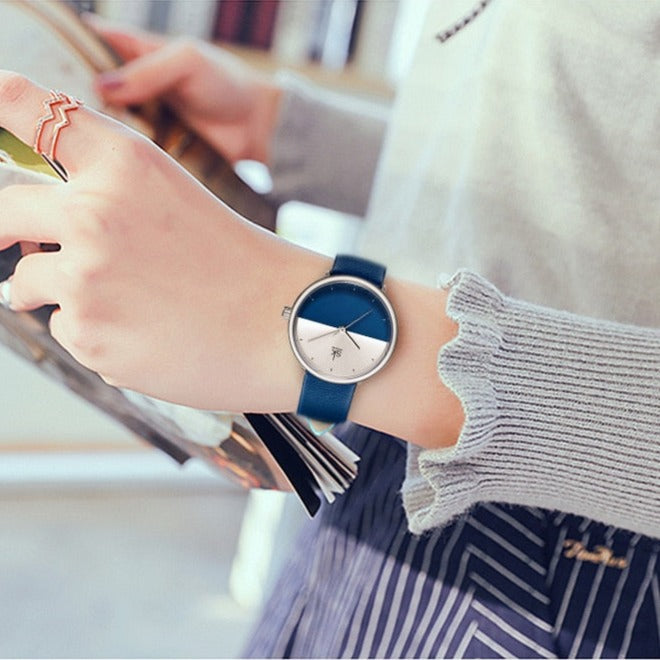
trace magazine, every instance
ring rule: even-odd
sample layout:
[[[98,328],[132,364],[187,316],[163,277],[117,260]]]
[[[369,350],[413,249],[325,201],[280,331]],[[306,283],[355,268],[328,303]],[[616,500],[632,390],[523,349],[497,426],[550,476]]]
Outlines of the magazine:
[[[198,410],[157,400],[138,393],[109,386],[95,373],[82,366],[50,336],[47,323],[53,308],[45,307],[31,313],[17,313],[0,307],[0,341],[33,363],[52,378],[116,419],[137,435],[169,455],[181,464],[192,458],[201,460],[248,488],[263,488],[295,492],[310,516],[318,512],[322,497],[331,503],[337,494],[344,492],[356,476],[358,457],[330,433],[316,434],[305,421],[292,414],[241,414]],[[0,127],[0,187],[20,183],[62,184],[44,161],[27,146]],[[0,252],[0,282],[11,275],[22,253],[18,244]],[[224,176],[226,186],[226,180],[236,195],[235,178]],[[22,3],[14,3],[11,8],[23,7]],[[35,10],[31,4],[27,17]],[[261,211],[261,217],[267,217],[267,212]],[[256,208],[253,196],[251,204]]]

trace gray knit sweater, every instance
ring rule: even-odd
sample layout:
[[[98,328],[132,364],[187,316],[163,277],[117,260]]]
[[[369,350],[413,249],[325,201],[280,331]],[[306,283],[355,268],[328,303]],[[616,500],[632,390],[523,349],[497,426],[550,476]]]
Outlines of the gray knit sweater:
[[[432,36],[473,4],[458,0],[433,4],[416,58],[389,122],[379,109],[368,110],[288,77],[273,152],[274,197],[280,201],[294,198],[367,215],[363,252],[386,263],[392,273],[434,285],[443,272],[459,271],[449,281],[448,314],[459,322],[459,337],[439,351],[438,376],[459,395],[467,417],[456,448],[424,451],[410,446],[403,496],[411,530],[418,533],[448,521],[477,502],[492,501],[562,510],[653,536],[660,536],[660,317],[659,221],[656,85],[658,66],[651,36],[660,25],[657,3],[639,3],[625,14],[620,4],[588,3],[521,3],[497,0],[475,22],[442,47]]]

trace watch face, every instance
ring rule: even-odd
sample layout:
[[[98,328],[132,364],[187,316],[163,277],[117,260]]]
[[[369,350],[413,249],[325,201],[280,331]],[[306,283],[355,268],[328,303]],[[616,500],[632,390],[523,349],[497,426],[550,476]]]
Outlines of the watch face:
[[[299,296],[292,309],[289,325],[289,336],[294,353],[304,368],[323,380],[338,383],[353,383],[367,378],[384,366],[391,356],[396,339],[397,327],[393,308],[380,289],[359,278],[348,276],[335,275],[314,283]]]

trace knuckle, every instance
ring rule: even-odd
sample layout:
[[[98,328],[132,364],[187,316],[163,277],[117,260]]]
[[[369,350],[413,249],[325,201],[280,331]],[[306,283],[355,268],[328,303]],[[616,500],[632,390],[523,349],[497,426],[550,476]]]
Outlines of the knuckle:
[[[8,73],[0,75],[0,98],[3,102],[14,103],[19,101],[25,97],[31,86],[31,82],[25,77],[19,74],[13,73]]]
[[[82,328],[80,322],[75,323],[71,323],[67,337],[68,346],[72,349],[76,356],[84,356],[85,353],[88,347],[89,340],[87,335]]]
[[[88,318],[81,312],[69,316],[71,316],[67,340],[74,353],[78,358],[83,360],[87,367],[93,367],[98,363],[102,356],[104,351],[103,345],[99,338],[98,328],[95,323]]]
[[[154,145],[145,137],[136,133],[123,133],[113,146],[112,153],[108,162],[112,166],[113,178],[118,181],[123,181],[127,184],[134,185],[136,180],[143,176],[148,169],[154,163],[155,155],[158,151]]]
[[[154,150],[152,143],[145,138],[144,137],[135,135],[124,141],[127,154],[137,166],[149,161]]]
[[[74,358],[90,369],[94,369],[102,359],[105,349],[100,339],[99,330],[94,324],[81,318],[78,312],[68,307],[65,312],[62,308],[55,312],[51,317],[49,325],[51,333],[56,340],[72,354]]]
[[[72,293],[82,306],[85,311],[85,317],[89,317],[93,311],[88,301],[95,299],[95,292],[98,284],[103,281],[107,270],[106,264],[99,258],[89,259],[79,261],[74,270],[71,285]]]
[[[67,302],[74,305],[76,310],[76,318],[90,322],[99,317],[102,308],[99,298],[103,295],[101,289],[106,278],[107,266],[100,260],[87,258],[83,259],[78,258],[74,261],[61,262],[59,268],[61,296],[65,297]]]
[[[112,224],[109,220],[105,211],[105,204],[99,197],[89,194],[81,194],[71,199],[68,204],[66,233],[68,237],[79,243],[102,246],[106,237],[112,228]]]

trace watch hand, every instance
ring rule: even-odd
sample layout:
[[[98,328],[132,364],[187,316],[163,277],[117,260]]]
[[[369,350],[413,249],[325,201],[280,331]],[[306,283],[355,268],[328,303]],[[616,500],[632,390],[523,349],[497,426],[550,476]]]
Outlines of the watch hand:
[[[307,340],[309,342],[313,341],[318,339],[329,335],[338,333],[341,329],[342,328],[337,328],[330,331],[328,331]]]
[[[373,312],[373,309],[366,312],[345,326],[344,325],[344,329],[348,329],[349,328],[367,316]]]
[[[348,331],[346,331],[346,328],[343,328],[344,331],[347,336],[355,345],[358,349],[359,350],[360,350],[360,346],[359,345]]]
[[[331,334],[336,334],[341,331],[346,331],[350,327],[358,322],[373,312],[373,310],[369,310],[345,326],[343,326],[321,334],[307,340],[309,342],[313,341]],[[346,333],[353,343],[359,348],[360,348],[356,341],[352,338],[350,334]]]

